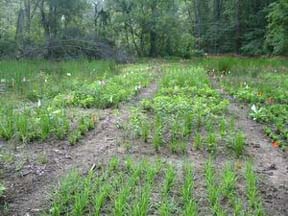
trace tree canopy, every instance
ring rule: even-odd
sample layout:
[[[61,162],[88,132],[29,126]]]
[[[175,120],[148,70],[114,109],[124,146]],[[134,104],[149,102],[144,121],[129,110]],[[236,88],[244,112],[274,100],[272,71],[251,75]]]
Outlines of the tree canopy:
[[[288,0],[282,0],[8,0],[1,0],[0,5],[0,57],[47,57],[66,58],[85,56],[96,58],[111,56],[117,50],[142,57],[173,56],[188,58],[194,55],[201,55],[205,53],[213,54],[234,53],[246,55],[260,55],[267,54],[288,55]]]

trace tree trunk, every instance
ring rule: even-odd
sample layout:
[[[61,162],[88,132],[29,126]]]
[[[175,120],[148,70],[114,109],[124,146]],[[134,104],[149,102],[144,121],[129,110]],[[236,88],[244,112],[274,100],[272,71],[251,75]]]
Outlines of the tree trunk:
[[[157,1],[153,1],[151,5],[151,14],[152,12],[151,20],[150,33],[149,31],[150,37],[150,51],[149,53],[150,57],[156,57],[157,55],[157,34],[155,29],[156,25],[156,21],[155,21],[157,9],[156,7],[157,5]]]
[[[239,54],[241,49],[242,44],[241,41],[241,20],[239,19],[241,19],[240,15],[241,5],[240,1],[242,0],[236,0],[236,20],[235,31],[236,35],[235,40],[236,44],[235,49],[236,47],[236,53]]]

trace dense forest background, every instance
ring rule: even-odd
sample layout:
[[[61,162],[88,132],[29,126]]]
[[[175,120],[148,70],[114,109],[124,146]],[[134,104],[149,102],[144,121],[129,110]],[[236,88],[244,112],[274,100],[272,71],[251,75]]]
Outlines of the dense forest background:
[[[106,58],[113,57],[121,59],[130,56],[148,57],[169,56],[177,56],[187,58],[198,55],[233,53],[245,55],[288,55],[288,0],[0,0],[0,57],[10,57],[21,58],[25,57],[54,58],[77,58],[81,57],[98,58]]]

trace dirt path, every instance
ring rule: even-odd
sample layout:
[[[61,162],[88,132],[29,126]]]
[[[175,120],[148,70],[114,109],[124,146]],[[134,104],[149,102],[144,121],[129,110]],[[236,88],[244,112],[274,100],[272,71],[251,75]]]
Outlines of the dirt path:
[[[246,147],[247,151],[253,160],[256,170],[260,178],[260,188],[262,196],[264,200],[264,206],[268,214],[274,216],[278,215],[281,216],[288,215],[288,155],[280,150],[272,147],[272,142],[264,133],[262,125],[254,121],[249,118],[249,109],[241,104],[239,104],[232,98],[222,89],[218,89],[221,94],[230,101],[230,104],[228,110],[230,114],[236,117],[236,126],[245,133],[248,146]],[[219,84],[214,80],[212,80],[214,86],[217,88]]]
[[[88,135],[80,144],[73,148],[65,146],[65,142],[57,143],[57,147],[53,146],[53,143],[42,147],[42,150],[48,152],[49,163],[35,169],[40,169],[40,174],[37,172],[30,173],[20,176],[14,176],[9,179],[13,182],[8,189],[8,194],[10,190],[12,195],[9,195],[9,211],[6,215],[13,215],[17,216],[28,215],[38,215],[43,208],[47,207],[47,202],[49,199],[49,195],[55,186],[63,176],[71,170],[77,168],[83,172],[87,172],[97,161],[107,160],[108,155],[113,155],[117,154],[121,135],[121,131],[117,127],[119,121],[127,121],[129,117],[129,112],[130,108],[135,106],[143,99],[152,97],[156,92],[158,88],[157,82],[155,80],[149,87],[144,89],[134,98],[127,103],[120,105],[117,115],[111,110],[104,110],[104,117],[97,126],[97,128]],[[160,67],[154,69],[160,72]],[[46,148],[52,148],[49,150]],[[41,168],[43,169],[41,173]]]

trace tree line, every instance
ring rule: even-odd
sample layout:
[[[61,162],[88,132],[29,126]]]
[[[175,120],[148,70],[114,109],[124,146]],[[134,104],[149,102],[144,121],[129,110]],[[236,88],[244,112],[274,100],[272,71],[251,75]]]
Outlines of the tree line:
[[[186,58],[197,55],[234,53],[244,55],[288,55],[288,0],[0,0],[0,57],[35,57],[58,58],[72,58],[81,57],[98,58],[121,57],[130,55],[142,57],[175,56]]]

